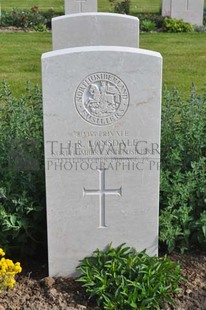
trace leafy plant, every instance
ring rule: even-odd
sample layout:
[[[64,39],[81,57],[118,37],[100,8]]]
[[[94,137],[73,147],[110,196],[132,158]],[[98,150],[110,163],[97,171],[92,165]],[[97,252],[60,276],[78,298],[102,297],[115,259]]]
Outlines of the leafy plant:
[[[39,24],[41,25],[34,26],[33,29],[34,30],[38,32],[46,32],[47,30],[47,26],[43,24]]]
[[[141,24],[141,30],[143,31],[150,32],[155,30],[156,28],[156,26],[154,22],[148,19],[146,19],[142,21]]]
[[[141,310],[152,309],[160,309],[160,307],[165,301],[170,304],[174,304],[170,294],[176,293],[179,289],[179,283],[182,278],[180,271],[180,266],[170,261],[166,256],[162,258],[154,257],[150,257],[143,251],[138,253],[135,249],[127,247],[123,244],[115,248],[111,244],[103,251],[97,249],[92,256],[83,259],[77,269],[81,272],[81,276],[76,280],[82,283],[90,298],[95,297],[97,298],[98,305],[103,305],[104,309],[108,310],[112,309],[117,310],[137,309]]]
[[[6,289],[8,287],[13,288],[16,282],[15,279],[16,274],[21,272],[22,270],[22,269],[19,262],[15,263],[13,263],[13,261],[9,259],[6,259],[2,256],[5,256],[5,253],[1,247],[0,250],[0,293]]]
[[[114,12],[116,13],[125,14],[129,15],[130,13],[130,8],[131,0],[109,0],[110,3],[113,8]]]
[[[206,247],[206,210],[204,210],[200,215],[199,219],[195,222],[192,224],[196,227],[193,228],[195,228],[196,236],[197,239],[200,244],[204,244]]]
[[[164,31],[173,33],[182,32],[193,32],[194,30],[194,29],[193,25],[185,22],[181,19],[176,19],[168,17],[165,17],[163,25]]]
[[[186,101],[182,100],[178,91],[176,89],[169,93],[165,88],[163,96],[162,130],[161,153],[161,182],[160,205],[160,241],[165,244],[170,252],[175,248],[179,248],[183,252],[194,246],[202,246],[204,249],[206,245],[205,222],[206,196],[206,145],[205,141],[206,129],[206,92],[201,96],[197,94],[193,86],[190,98]]]
[[[160,218],[161,236],[161,241],[166,243],[168,251],[171,252],[173,251],[175,247],[179,248],[183,254],[184,251],[189,249],[189,242],[190,240],[192,223],[194,219],[191,215],[192,208],[186,205],[182,205],[179,209],[176,209],[168,207],[162,210]]]
[[[38,88],[33,89],[28,85],[26,93],[17,98],[13,97],[8,86],[5,82],[0,90],[0,161],[1,165],[0,174],[0,245],[8,250],[16,251],[20,251],[24,254],[33,252],[39,243],[45,245],[45,195],[44,172],[42,113],[42,102],[41,93]]]
[[[137,16],[139,18],[140,24],[140,28],[141,26],[143,21],[147,20],[148,22],[148,20],[152,22],[153,22],[153,25],[154,23],[156,29],[161,30],[163,28],[163,24],[164,20],[165,17],[161,16],[162,15],[155,14],[138,13]]]

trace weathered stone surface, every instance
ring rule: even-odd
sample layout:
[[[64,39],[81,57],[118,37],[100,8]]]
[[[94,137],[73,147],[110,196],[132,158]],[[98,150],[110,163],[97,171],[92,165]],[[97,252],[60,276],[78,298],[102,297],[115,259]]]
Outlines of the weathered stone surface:
[[[52,36],[53,50],[72,47],[87,46],[95,46],[99,45],[106,46],[118,46],[139,47],[139,22],[138,18],[130,16],[120,14],[104,13],[86,13],[82,14],[77,14],[67,15],[55,18],[53,18],[52,23]]]
[[[162,60],[159,53],[139,49],[120,47],[82,47],[60,50],[44,54],[42,58],[42,67],[44,114],[45,158],[46,170],[49,271],[50,276],[63,275],[73,275],[79,260],[89,255],[97,248],[103,249],[110,241],[115,246],[125,242],[138,250],[147,249],[148,253],[152,255],[157,254],[158,248],[159,171],[160,114],[161,80],[161,68]]]

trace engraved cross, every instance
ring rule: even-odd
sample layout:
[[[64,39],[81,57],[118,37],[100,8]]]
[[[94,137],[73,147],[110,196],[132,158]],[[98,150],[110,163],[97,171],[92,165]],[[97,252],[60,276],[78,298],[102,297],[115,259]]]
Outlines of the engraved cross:
[[[82,12],[83,10],[83,6],[82,8],[83,3],[87,2],[87,0],[77,0],[75,1],[79,3],[79,12]]]
[[[83,188],[83,194],[84,196],[89,195],[95,195],[99,196],[99,228],[103,228],[106,227],[105,218],[105,196],[108,195],[122,195],[122,187],[121,187],[118,189],[106,189],[105,186],[105,169],[103,170],[98,170],[99,172],[99,189],[87,189]]]

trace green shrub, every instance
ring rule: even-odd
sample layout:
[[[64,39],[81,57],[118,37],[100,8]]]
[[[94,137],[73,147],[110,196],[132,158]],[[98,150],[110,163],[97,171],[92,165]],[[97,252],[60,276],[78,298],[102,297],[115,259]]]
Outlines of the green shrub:
[[[140,25],[140,29],[143,31],[150,32],[155,30],[156,28],[156,26],[154,22],[150,20],[146,19],[142,21]]]
[[[44,24],[46,21],[44,17],[40,14],[38,10],[23,11],[18,9],[14,9],[10,12],[8,12],[2,13],[2,14],[0,22],[0,25],[4,27],[11,26],[13,26],[23,28],[32,28],[37,25],[42,24]]]
[[[180,266],[170,261],[166,256],[162,258],[154,257],[149,257],[144,251],[137,253],[135,249],[127,247],[123,244],[114,249],[111,244],[104,251],[96,250],[91,257],[84,258],[77,269],[80,270],[81,274],[77,281],[82,283],[90,298],[94,297],[97,298],[98,305],[102,305],[105,310],[116,310],[139,309],[143,310],[150,309],[160,309],[164,302],[173,303],[171,296],[179,290],[178,284],[182,278],[180,272]]]
[[[206,227],[205,220],[206,198],[206,144],[205,140],[206,132],[206,92],[201,96],[197,94],[193,87],[190,98],[186,101],[182,100],[179,94],[176,90],[169,92],[165,90],[163,96],[162,130],[161,149],[161,181],[160,204],[160,241],[165,244],[170,252],[175,248],[179,248],[183,252],[194,246],[206,247]]]
[[[195,25],[194,27],[194,31],[197,32],[206,32],[206,25],[200,26]]]
[[[45,244],[46,231],[45,218],[45,195],[43,141],[42,102],[41,93],[38,88],[32,89],[28,86],[26,93],[17,98],[13,97],[8,86],[5,83],[0,90],[0,160],[1,167],[0,172],[0,246],[8,250],[15,250],[24,254],[33,252],[39,244]]]
[[[197,236],[195,236],[200,244],[205,244],[206,242],[206,210],[204,210],[200,215],[199,219],[194,223],[193,223],[195,230],[195,235]]]
[[[139,14],[138,12],[137,17],[139,18],[140,24],[140,28],[142,23],[145,20],[149,20],[155,24],[155,28],[158,28],[156,29],[161,30],[163,28],[163,24],[165,16],[164,18],[163,16],[156,14],[147,14],[143,13]]]
[[[130,6],[131,0],[109,0],[110,3],[115,13],[124,14],[125,14],[129,15],[130,13]]]
[[[193,32],[194,30],[194,28],[192,24],[187,23],[180,19],[175,19],[168,17],[167,16],[164,20],[163,25],[163,30],[170,33],[187,32]]]
[[[40,27],[42,32],[42,26],[46,27],[51,28],[51,18],[55,16],[54,10],[50,9],[45,12],[40,12],[37,6],[31,8],[31,10],[26,10],[14,9],[10,12],[2,12],[1,18],[0,21],[0,26],[3,27],[7,27],[12,26],[25,29],[34,29],[38,27]]]
[[[33,27],[33,31],[34,30],[38,32],[46,32],[47,30],[47,26],[44,24],[40,24],[38,25]]]
[[[63,11],[62,13],[58,13],[58,14],[55,12],[53,8],[51,8],[46,11],[45,12],[41,12],[41,13],[44,17],[46,21],[46,23],[45,23],[47,27],[47,28],[51,29],[51,22],[52,18],[60,15],[64,15]]]

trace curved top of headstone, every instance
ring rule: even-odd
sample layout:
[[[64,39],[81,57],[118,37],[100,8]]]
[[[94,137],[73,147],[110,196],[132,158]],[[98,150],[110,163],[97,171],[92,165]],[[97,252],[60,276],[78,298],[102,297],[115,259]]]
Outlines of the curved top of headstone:
[[[56,57],[57,56],[61,57],[63,55],[83,53],[90,53],[95,52],[93,53],[102,52],[110,52],[129,53],[142,55],[145,57],[156,57],[162,59],[162,57],[160,53],[155,51],[148,50],[140,48],[125,47],[113,46],[85,46],[81,47],[67,48],[63,49],[54,51],[50,51],[42,54],[41,59]]]
[[[113,46],[118,46],[139,47],[139,19],[136,17],[120,14],[110,13],[96,13],[86,13],[70,14],[58,17],[52,19],[52,34],[53,50],[72,47],[85,46],[96,46],[100,45]]]
[[[55,20],[64,19],[66,17],[75,18],[80,17],[84,18],[86,16],[92,17],[95,16],[108,16],[112,18],[112,17],[116,17],[128,19],[140,20],[137,17],[129,15],[116,13],[100,12],[86,12],[82,13],[66,14],[61,16],[55,17],[51,20]]]

